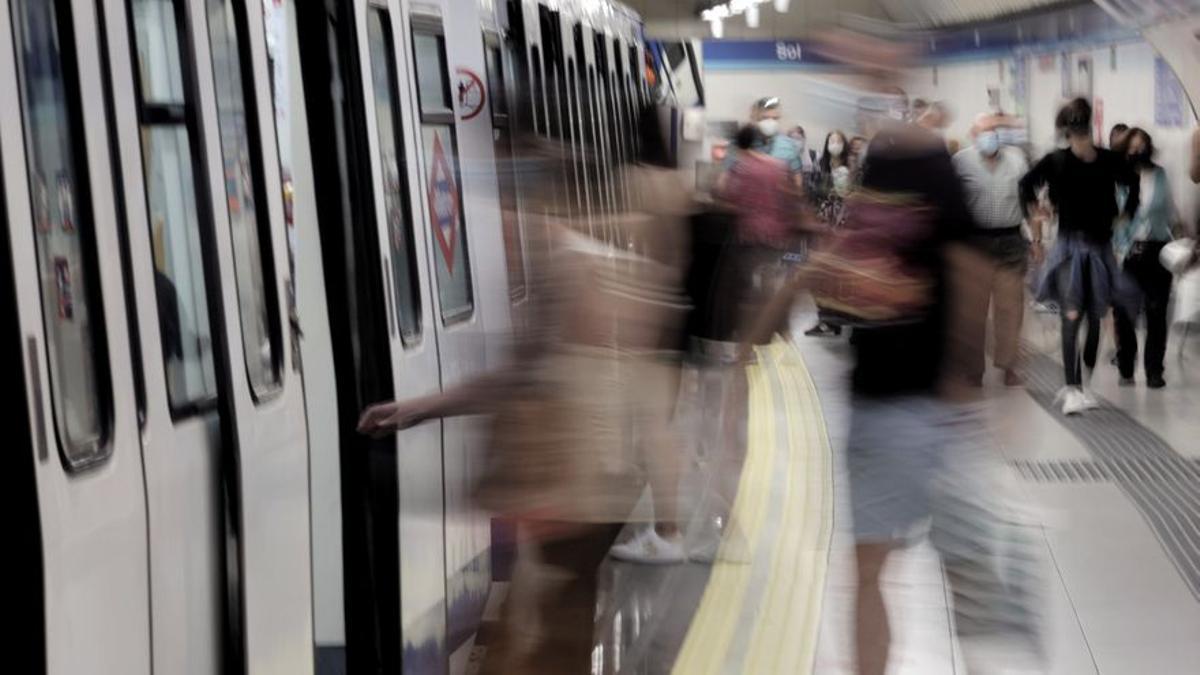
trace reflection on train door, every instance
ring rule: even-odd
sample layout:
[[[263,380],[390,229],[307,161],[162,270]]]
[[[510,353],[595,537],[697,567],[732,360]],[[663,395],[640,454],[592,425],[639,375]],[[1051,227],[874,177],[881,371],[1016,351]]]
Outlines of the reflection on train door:
[[[63,1],[14,0],[0,16],[0,86],[12,95],[0,113],[0,147],[3,151],[4,290],[11,316],[4,316],[6,346],[19,346],[21,366],[7,372],[20,387],[26,406],[17,410],[12,433],[32,442],[7,449],[22,456],[5,459],[4,470],[37,491],[14,516],[31,516],[40,528],[40,540],[27,537],[9,545],[19,571],[32,571],[40,556],[41,571],[14,583],[35,586],[41,597],[25,596],[32,616],[19,616],[21,622],[37,622],[33,644],[17,646],[18,662],[49,673],[107,672],[150,673],[150,629],[148,615],[146,507],[138,439],[138,415],[121,266],[107,128],[103,115],[83,115],[84,102],[104,100],[94,4]],[[29,551],[10,547],[32,543]]]
[[[194,33],[199,118],[206,132],[202,152],[208,171],[208,188],[212,206],[225,338],[217,363],[224,368],[232,465],[223,468],[236,477],[234,523],[239,537],[241,605],[239,619],[247,673],[312,673],[312,617],[309,527],[302,515],[308,512],[307,439],[303,423],[303,402],[299,375],[280,366],[290,362],[291,341],[282,340],[280,320],[287,292],[287,257],[282,193],[273,187],[281,184],[270,101],[255,85],[269,83],[262,14],[232,0],[210,0],[189,5],[189,25],[208,29]]]
[[[429,286],[420,282],[432,278],[426,254],[432,235],[419,218],[416,202],[422,198],[411,167],[419,166],[417,151],[410,142],[419,121],[406,114],[402,92],[411,90],[409,71],[398,66],[407,53],[396,46],[405,42],[399,21],[385,8],[367,2],[359,33],[369,67],[369,76],[364,72],[364,88],[373,104],[366,106],[376,217],[375,230],[382,256],[381,271],[390,314],[395,316],[389,339],[394,389],[406,398],[439,391],[438,346],[433,333],[437,325]],[[389,524],[401,542],[392,574],[397,575],[398,593],[391,600],[398,612],[400,666],[394,673],[442,673],[445,666],[444,542],[441,425],[433,422],[404,431],[394,439],[395,464],[390,477],[397,489],[398,508]]]
[[[149,514],[151,619],[155,641],[153,663],[156,670],[198,674],[233,665],[223,661],[221,645],[230,646],[227,656],[236,658],[238,642],[222,632],[233,629],[238,599],[226,597],[225,522],[221,469],[224,444],[219,427],[215,349],[221,338],[210,319],[212,287],[211,221],[206,201],[193,75],[180,5],[166,0],[107,1],[103,8],[114,119],[115,152],[120,169],[126,213],[131,274],[137,311],[142,371],[146,386],[142,449]]]

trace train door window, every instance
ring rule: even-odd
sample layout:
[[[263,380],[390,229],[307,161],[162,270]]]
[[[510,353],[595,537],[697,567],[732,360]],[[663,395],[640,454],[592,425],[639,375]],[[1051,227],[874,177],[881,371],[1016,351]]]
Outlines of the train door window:
[[[507,89],[502,51],[497,40],[485,36],[484,42],[485,62],[491,101],[494,148],[496,158],[502,228],[510,296],[511,302],[518,302],[526,296],[526,277],[523,246],[512,145],[510,121],[507,112]]]
[[[384,208],[386,214],[393,283],[396,290],[398,323],[401,339],[406,347],[419,342],[421,331],[421,306],[415,242],[410,217],[407,176],[401,167],[405,154],[400,114],[398,88],[390,16],[386,9],[371,7],[366,18],[375,113],[382,175]]]
[[[271,235],[268,216],[261,206],[264,191],[256,109],[252,90],[245,87],[254,80],[249,74],[249,54],[243,47],[244,19],[231,0],[208,0],[206,4],[226,196],[246,368],[252,391],[256,397],[262,397],[278,387],[281,382],[279,313],[275,293]]]
[[[413,45],[417,74],[422,146],[427,174],[427,195],[430,224],[436,245],[434,259],[443,324],[468,319],[473,312],[474,302],[465,227],[456,141],[454,112],[452,107],[444,37],[440,23],[413,19]]]
[[[11,6],[19,79],[21,111],[24,120],[25,152],[32,210],[35,244],[55,423],[60,447],[67,466],[75,468],[102,460],[111,449],[104,441],[108,419],[106,355],[103,315],[99,296],[93,226],[86,167],[80,152],[84,146],[71,17],[64,1],[16,0]]]
[[[541,55],[538,47],[534,46],[531,52],[531,66],[533,73],[533,82],[531,106],[533,113],[532,120],[535,132],[545,135],[549,133],[545,130],[544,97],[544,92]]]
[[[195,153],[194,114],[185,92],[179,33],[181,22],[178,7],[170,0],[132,0],[129,6],[136,46],[143,167],[154,263],[160,327],[169,401],[174,415],[182,415],[211,407],[217,394],[210,325],[200,240]]]

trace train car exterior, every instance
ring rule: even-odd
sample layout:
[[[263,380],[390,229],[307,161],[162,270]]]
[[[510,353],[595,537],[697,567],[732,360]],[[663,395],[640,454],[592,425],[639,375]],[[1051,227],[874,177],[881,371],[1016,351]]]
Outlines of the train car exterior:
[[[323,2],[200,0],[10,0],[0,18],[0,79],[14,95],[0,110],[4,229],[0,297],[8,370],[20,384],[5,420],[19,451],[4,460],[23,587],[13,602],[26,620],[13,663],[19,672],[171,673],[458,672],[465,664],[494,578],[492,544],[507,534],[470,505],[487,440],[471,419],[425,424],[383,442],[354,433],[358,410],[376,400],[435,391],[502,363],[528,294],[520,173],[513,162],[514,143],[526,130],[559,140],[571,152],[569,208],[580,224],[625,204],[617,166],[634,157],[633,119],[645,97],[640,19],[621,5],[605,2],[338,0]]]

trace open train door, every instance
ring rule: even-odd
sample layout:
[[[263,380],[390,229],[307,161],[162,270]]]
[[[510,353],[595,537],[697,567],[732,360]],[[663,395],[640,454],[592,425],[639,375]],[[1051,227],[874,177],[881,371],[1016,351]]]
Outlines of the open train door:
[[[0,88],[9,95],[0,111],[0,149],[3,153],[0,255],[0,318],[7,399],[1,425],[5,438],[0,471],[6,505],[5,554],[8,588],[5,606],[15,633],[7,637],[4,661],[7,673],[149,673],[151,669],[145,497],[143,489],[136,392],[121,266],[121,254],[104,115],[84,108],[103,97],[94,3],[63,0],[13,0],[0,13]]]
[[[228,421],[225,473],[236,559],[229,572],[239,593],[235,651],[240,648],[246,672],[295,675],[313,672],[312,601],[307,438],[299,362],[293,358],[294,341],[284,336],[292,327],[287,310],[288,266],[283,194],[274,124],[261,5],[223,0],[208,0],[187,4],[187,24],[193,27],[200,126],[207,131],[201,153],[206,166],[214,228],[221,315],[213,329],[223,331],[224,340],[218,341],[218,377],[222,379],[222,414]]]

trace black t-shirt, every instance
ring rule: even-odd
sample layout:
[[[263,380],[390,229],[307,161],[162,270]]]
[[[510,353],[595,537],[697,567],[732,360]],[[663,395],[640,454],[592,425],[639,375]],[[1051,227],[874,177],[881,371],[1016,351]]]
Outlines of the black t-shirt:
[[[915,320],[895,325],[855,329],[854,338],[857,359],[852,382],[854,393],[867,396],[890,396],[928,393],[934,390],[942,370],[947,338],[947,297],[944,246],[972,227],[972,219],[963,194],[962,184],[943,141],[935,135],[917,127],[908,126],[889,129],[877,134],[869,146],[862,176],[862,187],[880,192],[908,194],[935,210],[934,227],[928,237],[895,252],[906,264],[923,271],[933,280],[935,287],[931,308]]]
[[[1103,246],[1111,241],[1114,221],[1118,214],[1116,190],[1120,184],[1130,188],[1124,211],[1131,216],[1136,213],[1139,202],[1140,182],[1137,173],[1127,161],[1117,153],[1098,147],[1096,158],[1091,162],[1082,161],[1070,149],[1062,149],[1049,153],[1033,167],[1020,183],[1021,200],[1024,207],[1036,201],[1038,189],[1045,184],[1049,189],[1049,200],[1058,212],[1059,234],[1078,233]]]

